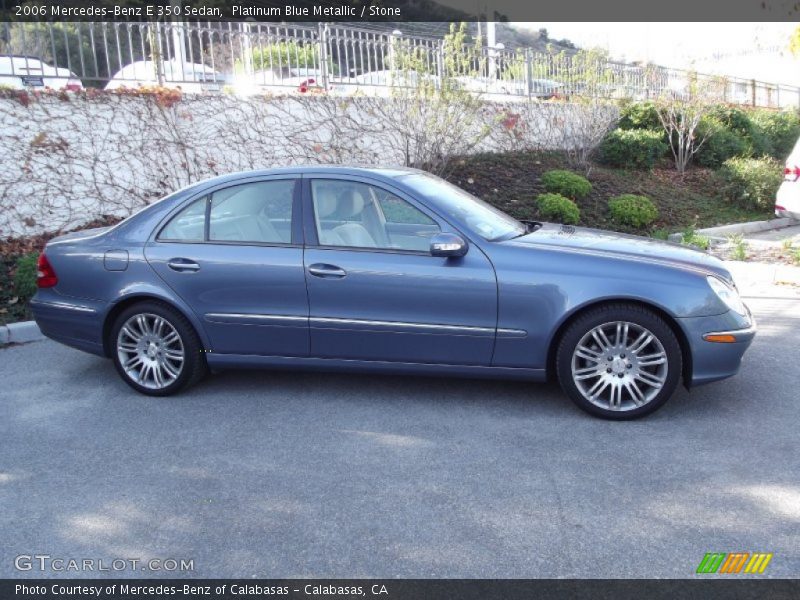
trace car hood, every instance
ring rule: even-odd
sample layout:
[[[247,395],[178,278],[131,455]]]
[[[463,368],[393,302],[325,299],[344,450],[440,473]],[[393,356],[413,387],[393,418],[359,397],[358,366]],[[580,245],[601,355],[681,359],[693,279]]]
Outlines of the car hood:
[[[618,258],[650,262],[717,275],[732,283],[732,278],[722,261],[701,250],[679,244],[657,240],[650,238],[594,229],[544,223],[541,228],[529,234],[503,242],[510,245],[525,247],[529,246],[548,247],[583,253],[606,255]]]

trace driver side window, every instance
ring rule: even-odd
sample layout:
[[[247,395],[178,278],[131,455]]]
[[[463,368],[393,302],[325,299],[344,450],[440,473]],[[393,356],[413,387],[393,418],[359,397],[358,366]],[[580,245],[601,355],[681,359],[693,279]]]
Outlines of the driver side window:
[[[311,183],[315,222],[320,245],[340,247],[367,248],[428,252],[431,237],[441,231],[436,222],[410,203],[383,189],[359,182],[336,180],[314,179]]]

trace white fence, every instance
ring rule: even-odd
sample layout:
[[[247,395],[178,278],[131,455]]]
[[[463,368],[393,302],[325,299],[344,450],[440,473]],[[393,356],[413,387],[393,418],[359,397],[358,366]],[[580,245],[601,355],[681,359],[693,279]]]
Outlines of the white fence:
[[[186,91],[217,91],[226,86],[253,91],[287,88],[306,89],[312,85],[331,92],[349,93],[355,90],[380,90],[392,85],[416,85],[422,77],[439,84],[446,80],[478,93],[521,99],[581,96],[639,99],[688,95],[700,88],[720,102],[766,107],[800,107],[800,88],[761,81],[707,75],[652,65],[626,64],[593,57],[591,53],[563,54],[538,53],[526,48],[507,49],[500,45],[491,48],[467,43],[455,49],[445,39],[404,35],[401,31],[375,31],[342,24],[201,23],[164,22],[64,23],[4,23],[0,23],[0,60],[15,55],[6,69],[0,63],[0,84],[15,80],[53,84],[71,72],[86,86],[124,85],[132,88],[146,82],[180,86]],[[413,77],[399,78],[394,74],[399,67],[413,68]]]

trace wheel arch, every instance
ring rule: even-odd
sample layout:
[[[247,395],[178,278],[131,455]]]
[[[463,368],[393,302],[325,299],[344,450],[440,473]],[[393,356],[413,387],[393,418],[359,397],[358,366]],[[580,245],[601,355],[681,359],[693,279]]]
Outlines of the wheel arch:
[[[672,330],[678,341],[681,350],[682,360],[682,375],[684,386],[689,389],[692,378],[692,358],[691,347],[684,331],[674,316],[663,308],[653,303],[637,299],[621,297],[617,298],[606,298],[578,306],[563,319],[549,342],[546,367],[548,380],[556,380],[556,356],[559,343],[568,327],[583,314],[598,307],[613,304],[632,304],[648,309],[662,318]]]
[[[209,347],[205,332],[198,322],[195,315],[186,307],[172,299],[157,294],[146,292],[137,292],[126,296],[117,301],[113,305],[107,312],[104,319],[102,330],[102,335],[103,351],[106,357],[111,357],[112,349],[110,345],[109,335],[114,323],[119,315],[129,307],[141,302],[149,301],[153,301],[161,303],[178,312],[186,318],[192,326],[204,346]]]

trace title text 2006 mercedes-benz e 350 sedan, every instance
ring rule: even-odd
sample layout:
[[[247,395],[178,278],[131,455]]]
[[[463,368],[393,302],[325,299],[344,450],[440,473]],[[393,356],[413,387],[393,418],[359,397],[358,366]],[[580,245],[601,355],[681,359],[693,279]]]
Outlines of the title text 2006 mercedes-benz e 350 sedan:
[[[723,263],[703,252],[641,238],[565,226],[517,221],[437,177],[411,169],[300,167],[235,174],[201,182],[169,196],[113,227],[60,236],[49,243],[39,261],[38,291],[31,305],[42,332],[59,342],[112,359],[125,382],[143,394],[169,395],[199,380],[209,368],[262,367],[384,371],[541,380],[553,375],[576,405],[595,415],[618,419],[642,416],[664,404],[681,380],[689,386],[733,376],[755,333],[754,323]]]

